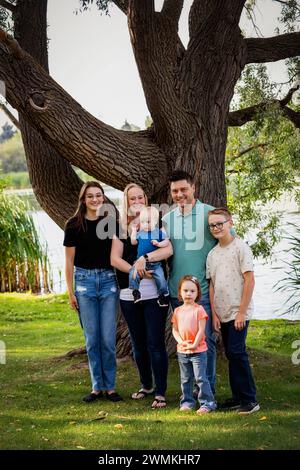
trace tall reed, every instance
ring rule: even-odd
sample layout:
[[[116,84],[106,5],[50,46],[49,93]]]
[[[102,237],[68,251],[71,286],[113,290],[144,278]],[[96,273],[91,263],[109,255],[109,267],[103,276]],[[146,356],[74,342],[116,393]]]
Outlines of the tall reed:
[[[46,250],[41,244],[32,218],[29,211],[28,205],[18,197],[5,195],[0,184],[0,292],[10,292],[14,291],[21,292],[30,291],[34,293],[38,293],[42,291],[49,292],[49,283],[51,282],[49,278],[49,262]]]
[[[289,241],[289,248],[283,251],[293,255],[291,261],[284,261],[285,266],[286,268],[284,272],[285,277],[278,281],[275,286],[278,291],[288,292],[289,296],[286,302],[288,306],[285,313],[289,313],[297,315],[300,310],[300,227],[290,222],[290,227],[295,229],[295,233],[284,238]]]

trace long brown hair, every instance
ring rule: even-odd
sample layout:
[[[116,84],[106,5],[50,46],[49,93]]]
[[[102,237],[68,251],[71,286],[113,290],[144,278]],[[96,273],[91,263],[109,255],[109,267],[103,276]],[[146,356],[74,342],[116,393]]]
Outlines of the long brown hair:
[[[87,230],[86,217],[85,219],[86,211],[86,206],[85,201],[86,191],[89,189],[87,188],[96,187],[101,190],[104,198],[103,204],[109,204],[113,207],[113,211],[115,215],[117,222],[119,222],[119,212],[114,203],[105,195],[104,190],[100,183],[96,181],[88,181],[84,183],[80,191],[78,199],[78,205],[76,210],[74,214],[71,218],[67,220],[66,225],[72,220],[72,225],[76,228],[80,229],[81,227],[85,231]],[[99,216],[99,220],[104,217],[108,215],[108,211],[103,215]]]

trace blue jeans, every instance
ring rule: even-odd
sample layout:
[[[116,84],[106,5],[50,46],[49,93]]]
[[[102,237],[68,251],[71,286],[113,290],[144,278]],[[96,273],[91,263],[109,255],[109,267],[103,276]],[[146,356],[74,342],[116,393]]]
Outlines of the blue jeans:
[[[249,321],[246,322],[246,326],[243,330],[237,331],[234,326],[234,321],[230,321],[225,323],[221,323],[221,332],[226,356],[229,362],[229,379],[233,398],[235,399],[243,405],[256,402],[256,389],[246,349],[246,339]]]
[[[146,262],[146,270],[153,270],[152,276],[156,284],[159,296],[160,294],[169,295],[167,282],[165,278],[164,273],[162,266],[160,262],[151,263]],[[129,274],[129,288],[135,290],[139,290],[141,278],[137,272],[136,277],[137,278],[133,279],[134,267],[131,267]]]
[[[129,330],[133,351],[134,357],[139,373],[142,388],[149,389],[153,388],[153,375],[155,383],[155,394],[164,396],[167,388],[168,358],[165,343],[165,330],[168,311],[168,307],[160,307],[156,299],[142,301],[136,304],[132,301],[128,301],[120,300],[121,308]]]
[[[116,318],[118,299],[118,290],[114,271],[110,269],[95,269],[89,270],[81,268],[76,268],[75,275],[75,293],[79,308],[79,314],[80,320],[84,333],[93,390],[97,391],[104,390],[112,390],[115,388],[116,366]]]
[[[207,347],[208,347],[207,354],[207,377],[209,381],[213,394],[215,394],[216,378],[216,341],[215,336],[213,332],[212,319],[212,315],[209,297],[209,293],[203,295],[198,303],[203,306],[209,318],[206,323],[206,327],[205,331]],[[171,297],[171,303],[173,310],[183,304],[177,298]]]
[[[180,370],[181,386],[183,396],[180,402],[180,406],[187,406],[190,408],[194,408],[196,401],[193,396],[193,391],[194,381],[199,387],[198,399],[200,406],[204,405],[212,410],[216,409],[216,405],[210,385],[206,375],[207,361],[207,353],[205,352],[192,353],[188,354],[182,353],[177,353]]]

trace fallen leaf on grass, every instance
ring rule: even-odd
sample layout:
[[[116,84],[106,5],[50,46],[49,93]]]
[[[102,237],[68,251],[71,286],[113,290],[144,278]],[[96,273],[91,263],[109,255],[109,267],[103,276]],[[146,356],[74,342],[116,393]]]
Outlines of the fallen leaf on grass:
[[[123,425],[121,424],[116,424],[114,427],[114,428],[119,429],[123,429]]]
[[[264,416],[260,418],[259,417],[259,421],[263,421],[269,419],[265,416]]]

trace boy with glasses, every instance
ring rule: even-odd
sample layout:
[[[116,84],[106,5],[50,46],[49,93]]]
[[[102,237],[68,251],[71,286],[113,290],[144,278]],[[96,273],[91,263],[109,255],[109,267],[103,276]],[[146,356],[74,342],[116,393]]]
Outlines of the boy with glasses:
[[[230,212],[225,207],[208,211],[208,228],[218,243],[210,252],[207,257],[207,277],[210,281],[209,291],[213,322],[213,326],[216,331],[221,330],[226,356],[229,362],[229,379],[232,392],[232,397],[219,407],[226,409],[237,409],[239,414],[249,414],[257,411],[261,408],[256,400],[256,389],[246,350],[246,339],[249,322],[253,312],[253,305],[252,296],[254,287],[253,259],[251,250],[247,244],[240,239],[233,236],[231,230],[233,224]]]

